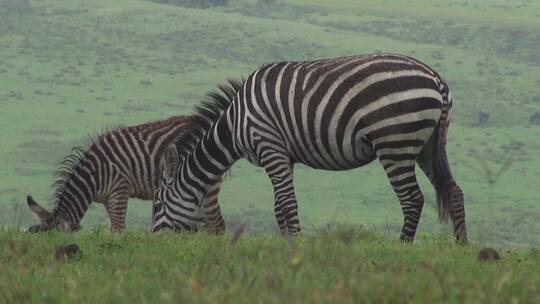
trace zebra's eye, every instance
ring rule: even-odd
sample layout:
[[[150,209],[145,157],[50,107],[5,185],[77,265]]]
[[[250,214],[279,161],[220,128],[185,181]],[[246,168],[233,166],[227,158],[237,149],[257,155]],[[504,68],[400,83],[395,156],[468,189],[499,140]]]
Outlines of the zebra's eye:
[[[163,174],[161,180],[161,184],[160,188],[164,188],[164,187],[172,185],[175,179],[173,176],[165,174]]]
[[[168,186],[172,185],[174,181],[174,178],[170,177],[165,177],[164,180],[164,184]]]

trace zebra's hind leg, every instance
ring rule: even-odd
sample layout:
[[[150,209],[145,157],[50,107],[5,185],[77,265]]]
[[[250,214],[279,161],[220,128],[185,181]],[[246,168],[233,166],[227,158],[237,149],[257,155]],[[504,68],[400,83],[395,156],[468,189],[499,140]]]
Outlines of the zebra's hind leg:
[[[465,221],[465,213],[463,192],[452,177],[450,177],[448,192],[449,190],[448,199],[451,202],[450,215],[453,225],[454,232],[454,236],[459,243],[465,244],[468,242]],[[434,147],[432,142],[428,142],[422,151],[419,155],[417,162],[421,169],[428,178],[436,190],[438,189],[435,182],[434,161]]]
[[[466,244],[468,242],[465,221],[464,197],[462,191],[455,181],[452,180],[450,190],[449,199],[451,203],[452,207],[450,211],[450,217],[453,223],[454,235],[458,243]],[[431,159],[425,160],[419,160],[418,163],[420,167],[436,189],[435,185],[433,169],[433,165]]]
[[[417,181],[415,173],[415,160],[404,160],[396,161],[388,159],[384,156],[379,156],[391,185],[399,200],[404,216],[404,222],[400,238],[403,241],[413,241],[414,239],[424,203],[424,198]]]
[[[125,229],[126,225],[127,204],[129,197],[129,190],[127,186],[123,184],[117,186],[113,192],[109,196],[108,201],[104,204],[107,212],[110,219],[112,232],[121,232]]]
[[[274,191],[274,197],[275,201],[274,208],[276,219],[282,234],[293,235],[298,234],[301,230],[298,214],[298,206],[295,194],[293,182],[293,168],[289,158],[285,153],[267,150],[266,153],[262,153],[260,159],[260,163],[268,175],[272,183]]]
[[[452,207],[450,215],[451,219],[453,223],[454,232],[454,236],[457,242],[461,244],[467,244],[468,242],[467,234],[466,229],[465,219],[464,196],[462,191],[455,181],[452,182],[453,186],[450,193],[450,199]]]

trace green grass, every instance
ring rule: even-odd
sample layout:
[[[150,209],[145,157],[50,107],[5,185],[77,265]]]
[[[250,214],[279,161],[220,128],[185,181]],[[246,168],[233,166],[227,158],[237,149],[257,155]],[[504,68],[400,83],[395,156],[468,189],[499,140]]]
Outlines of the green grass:
[[[70,235],[56,233],[33,235],[7,230],[0,231],[0,264],[1,303],[155,303],[281,303],[285,301],[293,303],[538,303],[540,299],[540,252],[536,249],[508,250],[500,251],[500,262],[477,262],[477,246],[464,247],[455,245],[447,239],[423,241],[413,245],[393,241],[364,230],[351,227],[343,227],[339,229],[323,230],[315,234],[289,239],[274,235],[241,235],[237,242],[226,236],[168,234],[152,235],[135,231],[116,236],[104,231],[88,231]],[[55,248],[70,243],[79,244],[83,257],[77,261],[64,262],[55,258]]]
[[[227,78],[245,75],[262,64],[278,60],[300,60],[376,52],[397,52],[411,55],[435,67],[450,82],[454,97],[454,117],[449,136],[449,153],[453,171],[465,194],[468,225],[472,241],[501,246],[540,246],[540,206],[538,202],[540,175],[540,126],[529,124],[528,117],[540,108],[540,21],[537,2],[492,0],[446,2],[442,1],[410,0],[407,5],[394,1],[309,1],[305,0],[279,1],[277,5],[265,6],[254,0],[232,2],[226,7],[202,9],[165,5],[147,1],[92,1],[42,0],[14,9],[0,0],[0,204],[0,226],[26,227],[34,222],[24,203],[25,194],[31,193],[42,203],[49,197],[55,166],[75,145],[84,144],[88,135],[112,125],[130,125],[179,114],[189,114],[194,104],[208,91]],[[302,224],[308,234],[329,223],[360,224],[396,238],[403,224],[401,210],[379,164],[374,164],[348,172],[322,172],[299,166],[296,170],[296,186]],[[220,197],[223,212],[230,227],[244,221],[254,231],[275,231],[272,190],[263,170],[242,161],[235,165]],[[450,227],[437,224],[433,189],[422,175],[421,181],[427,200],[419,229],[431,238],[450,234]],[[145,228],[150,222],[150,203],[133,201],[128,210],[129,228]],[[102,206],[93,205],[83,222],[86,230],[108,223]],[[477,115],[480,110],[491,112],[488,125],[477,126]],[[511,163],[494,184],[490,179],[509,159]]]

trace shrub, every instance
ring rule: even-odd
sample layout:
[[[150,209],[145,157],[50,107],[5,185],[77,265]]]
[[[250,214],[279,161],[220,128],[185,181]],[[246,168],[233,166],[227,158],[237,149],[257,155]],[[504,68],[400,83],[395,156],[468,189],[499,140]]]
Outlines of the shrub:
[[[278,1],[276,0],[258,0],[257,4],[258,3],[260,5],[268,6],[272,6],[276,5]]]
[[[0,0],[0,11],[5,10],[8,12],[13,12],[20,13],[29,12],[31,9],[30,0]]]
[[[173,5],[186,7],[199,8],[207,8],[215,6],[227,6],[229,2],[229,0],[151,0],[151,1],[160,3]]]

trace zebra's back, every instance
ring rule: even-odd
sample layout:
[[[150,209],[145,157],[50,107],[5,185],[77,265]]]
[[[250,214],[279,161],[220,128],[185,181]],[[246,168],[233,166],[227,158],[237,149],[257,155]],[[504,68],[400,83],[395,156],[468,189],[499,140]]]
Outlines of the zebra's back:
[[[263,66],[247,78],[236,105],[247,110],[236,131],[238,141],[256,153],[257,137],[269,139],[277,145],[282,144],[295,162],[300,162],[315,168],[331,170],[345,170],[361,166],[375,159],[378,151],[404,140],[411,141],[416,137],[429,138],[440,118],[443,101],[442,91],[446,86],[437,73],[417,60],[401,55],[384,54],[359,56],[307,62],[281,62]],[[248,129],[259,136],[245,136]],[[251,159],[257,159],[255,155],[247,156]]]
[[[134,126],[116,128],[97,137],[88,149],[88,154],[94,154],[100,159],[101,165],[121,174],[122,178],[129,184],[129,196],[147,200],[151,199],[159,181],[160,173],[159,162],[167,147],[172,144],[185,130],[190,122],[190,117],[177,116],[167,119]],[[95,173],[99,174],[100,166],[94,166]],[[102,189],[102,194],[107,195],[107,189]],[[101,173],[102,178],[105,178],[104,173]],[[114,175],[110,171],[109,176]]]

